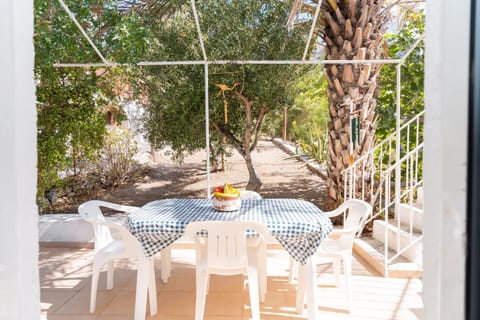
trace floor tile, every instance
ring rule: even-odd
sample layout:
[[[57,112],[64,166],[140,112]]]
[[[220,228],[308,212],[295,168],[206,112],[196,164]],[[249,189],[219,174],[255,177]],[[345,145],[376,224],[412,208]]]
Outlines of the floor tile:
[[[113,290],[106,290],[105,285],[106,272],[101,273],[97,295],[97,309],[94,315],[89,313],[92,249],[40,248],[40,269],[42,320],[131,320],[134,312],[136,278],[135,261],[123,259],[115,263],[115,281]],[[346,309],[344,280],[342,277],[338,288],[334,286],[335,281],[330,264],[317,266],[317,293],[319,318],[331,320],[411,320],[421,319],[423,310],[422,293],[422,283],[420,279],[396,279],[380,277],[366,265],[364,261],[354,256],[352,283],[353,309],[349,313]],[[192,249],[175,249],[172,254],[172,269],[171,276],[167,284],[163,284],[160,279],[161,261],[157,257],[155,261],[157,292],[158,314],[154,316],[147,315],[147,320],[190,320],[194,319],[195,303],[195,255]],[[261,319],[266,320],[283,320],[306,319],[306,308],[301,316],[296,313],[295,305],[296,297],[296,283],[288,283],[289,255],[282,250],[269,250],[267,264],[267,292],[265,304],[260,304]],[[213,275],[211,279],[209,292],[207,296],[205,315],[205,320],[248,320],[251,315],[248,288],[244,276],[219,276]]]

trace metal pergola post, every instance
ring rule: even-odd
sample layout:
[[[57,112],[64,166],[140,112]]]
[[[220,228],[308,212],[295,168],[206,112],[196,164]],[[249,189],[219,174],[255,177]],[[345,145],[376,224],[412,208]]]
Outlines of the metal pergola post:
[[[396,136],[395,159],[396,163],[400,158],[401,139],[400,134],[401,119],[400,115],[401,109],[401,68],[402,64],[400,63],[396,65],[396,97],[395,101],[396,107]],[[401,169],[399,165],[396,165],[395,172],[395,216],[398,217],[398,211],[397,213],[398,204],[400,200],[401,189]],[[388,215],[388,211],[384,214]]]
[[[205,97],[205,128],[206,140],[205,144],[206,156],[206,165],[207,187],[207,198],[211,199],[211,192],[210,169],[210,141],[209,134],[210,136],[209,129],[209,66],[206,62],[204,65]]]

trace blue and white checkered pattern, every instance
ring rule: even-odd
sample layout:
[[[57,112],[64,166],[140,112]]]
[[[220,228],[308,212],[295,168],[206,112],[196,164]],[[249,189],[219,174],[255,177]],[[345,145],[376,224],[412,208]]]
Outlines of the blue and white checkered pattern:
[[[212,205],[212,200],[206,199],[167,199],[150,202],[127,217],[126,224],[130,231],[141,243],[147,256],[152,256],[172,243],[184,234],[186,226],[192,221],[233,220],[256,221],[263,222],[272,235],[276,238],[295,260],[303,264],[315,253],[322,240],[327,237],[332,230],[332,222],[313,204],[304,200],[292,199],[278,199],[242,200],[241,209],[237,211],[224,212],[215,210]]]

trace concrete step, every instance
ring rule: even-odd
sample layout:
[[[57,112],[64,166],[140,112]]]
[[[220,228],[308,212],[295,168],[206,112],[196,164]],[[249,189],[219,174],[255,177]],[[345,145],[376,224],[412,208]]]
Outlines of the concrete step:
[[[396,252],[400,251],[409,246],[414,241],[422,235],[420,231],[413,229],[410,235],[409,225],[400,223],[400,228],[398,228],[398,220],[390,220],[387,225],[384,220],[375,220],[373,227],[373,238],[385,244],[385,233],[388,237],[388,247]],[[402,256],[413,262],[418,261],[419,257],[421,257],[423,248],[421,241],[419,241],[411,247],[403,252]],[[400,240],[398,245],[397,238]]]
[[[417,188],[417,201],[416,201],[419,206],[419,207],[423,208],[424,204],[424,191],[423,186],[421,186]]]
[[[383,243],[373,238],[367,237],[363,237],[355,239],[353,248],[355,253],[361,257],[378,272],[385,277],[398,278],[421,278],[423,273],[422,259],[417,262],[412,262],[404,257],[400,256],[395,259],[385,268],[385,258],[384,253],[385,247]],[[392,257],[396,253],[390,249],[388,251],[388,257]]]
[[[411,205],[407,203],[400,203],[398,206],[398,212],[395,217],[396,220],[400,220],[401,223],[408,225],[412,223],[414,229],[419,231],[423,230],[423,204],[419,203],[415,203]]]

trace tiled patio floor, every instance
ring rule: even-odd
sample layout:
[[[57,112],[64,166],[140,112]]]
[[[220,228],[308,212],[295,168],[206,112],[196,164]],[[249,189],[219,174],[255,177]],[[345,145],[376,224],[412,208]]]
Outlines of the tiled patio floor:
[[[89,313],[90,277],[93,249],[53,248],[40,248],[40,274],[42,319],[57,320],[61,319],[72,320],[133,320],[136,274],[133,263],[126,260],[116,262],[115,285],[112,290],[105,290],[105,276],[101,275],[97,297],[97,309],[94,315]],[[357,258],[353,265],[353,310],[349,314],[345,309],[344,287],[334,288],[331,268],[326,265],[318,267],[318,290],[319,314],[321,319],[356,319],[369,320],[380,319],[384,320],[393,319],[421,319],[423,305],[421,297],[422,284],[420,279],[387,279],[374,274]],[[194,251],[188,249],[172,250],[172,275],[167,284],[161,284],[159,279],[160,269],[160,261],[156,264],[159,313],[153,317],[147,316],[147,319],[184,320],[194,320],[195,286]],[[268,290],[265,303],[261,305],[261,318],[282,320],[303,319],[307,317],[295,313],[295,286],[288,283],[288,255],[282,250],[271,250],[268,255]],[[250,313],[248,289],[243,287],[243,276],[225,277],[213,276],[211,280],[210,291],[207,297],[205,319],[220,320],[249,319]]]

